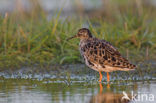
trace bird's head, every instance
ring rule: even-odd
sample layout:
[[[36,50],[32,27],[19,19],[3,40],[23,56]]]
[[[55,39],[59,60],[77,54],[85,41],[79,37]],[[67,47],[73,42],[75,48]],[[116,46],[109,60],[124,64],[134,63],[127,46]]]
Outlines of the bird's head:
[[[90,31],[88,31],[90,30],[86,28],[82,28],[80,29],[79,29],[77,34],[67,39],[68,40],[75,38],[85,39],[92,38],[92,35]]]

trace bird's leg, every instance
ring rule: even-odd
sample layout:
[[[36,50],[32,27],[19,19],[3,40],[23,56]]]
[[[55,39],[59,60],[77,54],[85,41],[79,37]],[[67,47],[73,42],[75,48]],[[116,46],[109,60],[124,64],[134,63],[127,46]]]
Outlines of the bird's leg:
[[[102,80],[102,75],[101,71],[99,71],[100,79],[99,77],[99,82],[103,81]]]
[[[103,91],[103,88],[102,83],[99,83],[100,89],[100,93],[104,92]]]
[[[110,89],[110,84],[108,83],[107,85],[107,89]]]
[[[110,79],[109,76],[109,72],[107,72],[107,81],[108,85],[107,83],[107,89],[111,88],[110,87],[109,83]]]
[[[109,76],[109,72],[107,72],[107,82],[111,81],[110,80]]]

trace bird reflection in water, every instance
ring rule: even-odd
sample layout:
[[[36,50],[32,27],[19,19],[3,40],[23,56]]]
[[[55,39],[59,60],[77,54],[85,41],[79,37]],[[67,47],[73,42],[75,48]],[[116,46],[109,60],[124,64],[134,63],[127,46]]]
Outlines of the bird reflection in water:
[[[99,85],[100,89],[99,93],[96,95],[92,97],[89,103],[130,103],[130,99],[123,98],[125,95],[121,93],[114,93],[109,91],[110,90],[110,86],[111,85],[107,84],[107,89],[108,91],[107,92],[103,93],[103,87],[101,82]],[[130,98],[132,97],[128,94],[127,96]]]

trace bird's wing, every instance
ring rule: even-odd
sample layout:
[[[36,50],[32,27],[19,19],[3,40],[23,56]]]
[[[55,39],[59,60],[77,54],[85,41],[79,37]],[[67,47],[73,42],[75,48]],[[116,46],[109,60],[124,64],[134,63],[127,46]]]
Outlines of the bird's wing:
[[[127,59],[123,58],[116,48],[112,46],[109,42],[107,42],[104,40],[94,40],[87,42],[83,47],[85,56],[86,56],[90,63],[96,64],[95,63],[100,65],[104,67],[106,65],[113,67],[128,68],[134,68],[134,65],[129,63]]]
[[[121,55],[118,50],[114,47],[108,42],[104,40],[100,40],[102,41],[98,43],[101,44],[103,48],[104,49],[108,52],[113,55],[120,56],[121,56]]]

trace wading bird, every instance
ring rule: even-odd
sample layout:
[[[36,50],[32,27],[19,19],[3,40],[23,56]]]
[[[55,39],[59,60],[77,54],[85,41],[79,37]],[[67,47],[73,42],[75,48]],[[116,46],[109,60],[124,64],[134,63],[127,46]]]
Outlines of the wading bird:
[[[109,72],[120,70],[121,71],[125,71],[134,70],[136,66],[130,63],[129,62],[128,60],[121,56],[117,49],[108,42],[104,40],[103,40],[93,37],[89,29],[85,28],[81,28],[83,29],[79,29],[77,34],[72,37],[71,37],[66,40],[69,40],[75,38],[79,38],[80,40],[79,49],[82,56],[83,57],[86,64],[86,65],[94,70],[99,72],[100,77],[99,82],[101,82],[102,78],[102,73],[100,72],[107,72],[107,82],[109,82]]]

